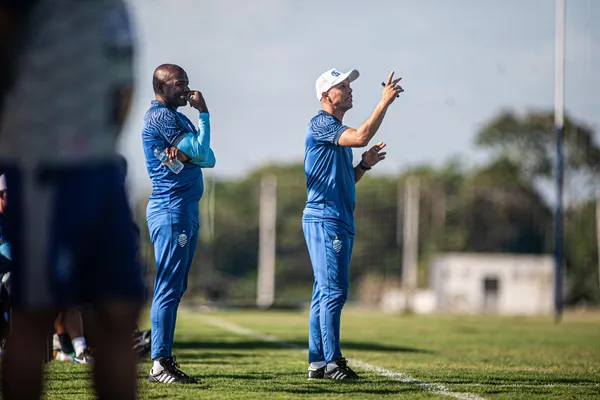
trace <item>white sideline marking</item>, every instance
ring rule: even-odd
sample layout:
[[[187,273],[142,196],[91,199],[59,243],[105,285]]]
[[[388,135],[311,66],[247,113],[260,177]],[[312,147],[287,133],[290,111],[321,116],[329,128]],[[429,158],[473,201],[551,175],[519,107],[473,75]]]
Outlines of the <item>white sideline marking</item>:
[[[453,397],[460,400],[484,400],[483,398],[473,393],[463,392],[452,392],[446,385],[439,383],[428,383],[414,378],[408,374],[396,372],[386,369],[355,359],[348,359],[350,364],[406,384],[417,386],[427,391],[446,396]],[[228,322],[218,318],[204,316],[203,318],[213,325],[228,331],[244,336],[252,337],[267,342],[275,343],[283,347],[296,349],[306,353],[308,352],[305,348],[280,340],[275,337],[258,333],[233,323]]]
[[[529,384],[525,383],[505,384],[496,384],[492,383],[488,384],[478,383],[456,383],[453,385],[467,386],[480,387],[487,386],[485,387],[504,388],[550,388],[554,387],[569,388],[591,388],[600,387],[600,383],[595,383],[591,382],[587,383],[579,382],[581,383],[551,383]]]

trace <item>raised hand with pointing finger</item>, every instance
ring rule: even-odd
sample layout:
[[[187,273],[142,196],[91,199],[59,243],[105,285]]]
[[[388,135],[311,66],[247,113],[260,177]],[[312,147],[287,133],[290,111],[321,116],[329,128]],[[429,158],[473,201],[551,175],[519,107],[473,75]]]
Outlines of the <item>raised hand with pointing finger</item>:
[[[389,76],[386,83],[382,82],[381,84],[384,88],[382,96],[382,100],[384,100],[387,105],[391,104],[404,90],[398,83],[402,78],[393,79],[394,71],[392,71]]]

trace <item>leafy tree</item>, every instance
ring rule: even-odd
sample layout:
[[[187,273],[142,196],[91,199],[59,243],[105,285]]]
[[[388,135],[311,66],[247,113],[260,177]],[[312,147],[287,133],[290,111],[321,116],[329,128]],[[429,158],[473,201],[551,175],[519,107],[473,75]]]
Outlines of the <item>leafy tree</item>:
[[[553,180],[556,155],[556,135],[554,121],[554,113],[550,111],[531,111],[522,115],[507,110],[502,112],[484,125],[477,135],[476,143],[480,148],[489,149],[496,158],[506,158],[516,165],[527,178],[534,180]],[[600,148],[594,139],[594,132],[589,126],[566,115],[564,123],[564,161],[566,184],[572,186],[569,191],[573,197],[588,197],[593,194],[595,190],[585,190],[593,187],[592,183],[597,181],[600,170]]]

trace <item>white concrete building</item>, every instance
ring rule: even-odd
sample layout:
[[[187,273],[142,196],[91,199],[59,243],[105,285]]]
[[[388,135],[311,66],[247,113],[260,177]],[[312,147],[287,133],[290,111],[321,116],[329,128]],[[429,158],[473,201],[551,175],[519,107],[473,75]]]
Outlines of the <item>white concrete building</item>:
[[[443,312],[474,314],[488,313],[506,315],[524,315],[549,314],[553,312],[554,268],[552,256],[545,255],[484,254],[462,253],[448,253],[439,255],[430,265],[430,288],[435,298],[435,312]]]

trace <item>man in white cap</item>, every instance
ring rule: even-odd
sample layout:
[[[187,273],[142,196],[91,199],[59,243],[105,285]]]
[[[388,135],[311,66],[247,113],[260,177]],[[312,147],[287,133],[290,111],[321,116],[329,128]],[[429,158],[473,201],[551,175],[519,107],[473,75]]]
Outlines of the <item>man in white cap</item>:
[[[350,83],[359,77],[359,72],[354,69],[346,73],[331,69],[322,74],[316,81],[316,94],[322,108],[309,124],[305,141],[305,159],[304,164],[307,182],[307,200],[303,215],[303,229],[313,268],[315,280],[309,318],[309,360],[308,379],[358,379],[358,375],[348,367],[340,348],[340,317],[348,292],[348,270],[354,241],[355,227],[353,214],[356,199],[354,186],[368,170],[385,158],[385,143],[380,142],[362,154],[361,160],[355,168],[352,163],[353,156],[351,147],[366,147],[379,128],[388,108],[403,90],[398,84],[401,78],[393,79],[394,72],[391,72],[384,86],[382,98],[369,118],[357,129],[350,128],[342,124],[343,116],[353,105]]]

